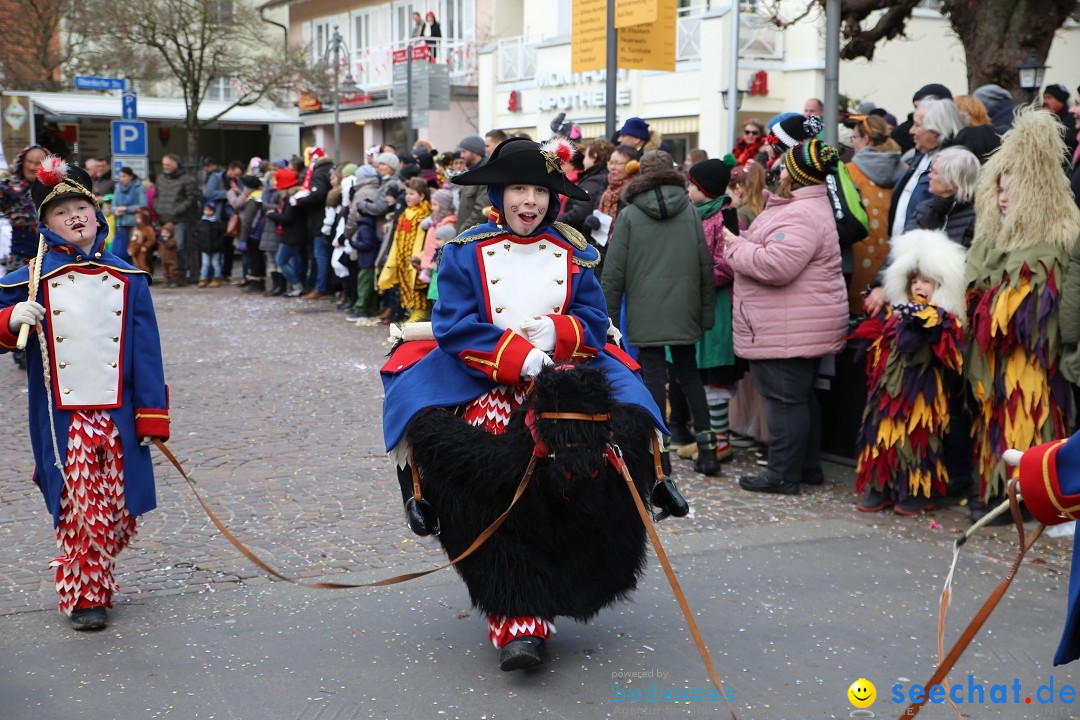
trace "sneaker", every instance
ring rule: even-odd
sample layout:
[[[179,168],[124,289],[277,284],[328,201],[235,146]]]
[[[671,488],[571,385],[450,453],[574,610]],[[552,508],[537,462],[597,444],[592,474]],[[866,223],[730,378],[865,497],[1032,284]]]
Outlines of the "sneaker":
[[[782,481],[772,479],[763,474],[747,476],[739,477],[738,482],[741,488],[748,491],[780,494],[789,495],[796,495],[800,494],[800,485],[797,483],[786,483]]]
[[[768,450],[767,446],[761,446],[754,450],[755,462],[759,467],[768,467]]]
[[[753,438],[739,433],[731,432],[729,435],[729,441],[732,447],[740,449],[753,448],[757,443]]]
[[[526,636],[513,639],[503,647],[500,656],[500,670],[509,671],[533,667],[544,662],[544,640],[533,636]]]
[[[355,323],[359,322],[361,320],[367,320],[366,316],[358,314],[352,313],[346,314],[345,320],[346,322]]]
[[[867,495],[857,503],[857,510],[864,512],[878,512],[887,508],[894,504],[894,500],[883,491],[871,488]]]
[[[934,503],[931,498],[913,495],[909,495],[893,507],[894,513],[906,516],[915,516],[934,509]]]
[[[104,629],[107,625],[107,614],[104,606],[93,606],[93,607],[74,609],[70,616],[70,621],[73,629],[77,631],[94,631]]]
[[[733,458],[734,452],[732,444],[726,441],[717,440],[716,454],[718,461],[723,462],[729,461]]]

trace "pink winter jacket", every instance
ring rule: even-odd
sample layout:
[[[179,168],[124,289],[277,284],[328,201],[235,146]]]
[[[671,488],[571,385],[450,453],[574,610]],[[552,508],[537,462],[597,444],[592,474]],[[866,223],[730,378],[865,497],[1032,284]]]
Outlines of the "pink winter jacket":
[[[848,318],[847,292],[842,274],[838,234],[824,185],[795,189],[790,200],[767,193],[767,206],[745,233],[729,241],[725,252],[726,258],[734,273],[733,298],[733,332],[736,355],[749,360],[819,357],[839,352],[844,344]]]

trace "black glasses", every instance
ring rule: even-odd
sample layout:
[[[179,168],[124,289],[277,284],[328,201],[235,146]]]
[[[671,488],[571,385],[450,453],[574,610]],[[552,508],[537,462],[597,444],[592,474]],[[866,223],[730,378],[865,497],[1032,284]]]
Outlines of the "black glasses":
[[[756,129],[744,129],[744,134],[748,135],[757,136],[761,134],[761,131],[760,131]]]

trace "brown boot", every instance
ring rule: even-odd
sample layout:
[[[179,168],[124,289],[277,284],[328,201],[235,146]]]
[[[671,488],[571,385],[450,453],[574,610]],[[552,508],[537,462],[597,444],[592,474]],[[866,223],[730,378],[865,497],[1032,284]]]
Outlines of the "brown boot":
[[[327,296],[316,289],[314,289],[301,296],[301,299],[306,300],[319,300]]]
[[[220,288],[222,284],[221,279],[215,276],[211,281],[210,279],[209,287],[214,288]]]

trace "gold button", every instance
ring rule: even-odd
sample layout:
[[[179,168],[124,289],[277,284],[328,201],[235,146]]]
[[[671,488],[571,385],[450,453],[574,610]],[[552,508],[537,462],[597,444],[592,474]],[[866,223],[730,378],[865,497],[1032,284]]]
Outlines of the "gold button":
[[[53,310],[53,315],[57,315],[61,314],[62,311],[58,309]]]
[[[561,311],[561,306],[555,306],[553,309],[553,311],[557,313]]]
[[[118,342],[119,340],[119,336],[115,336],[112,338],[113,342]]]
[[[499,278],[492,278],[490,282],[493,284],[493,285],[498,283],[499,282]]]
[[[111,362],[110,365],[110,367],[115,368],[117,367],[117,363],[115,362]]]
[[[564,279],[556,279],[555,282],[559,285],[565,284],[564,283]]]
[[[554,255],[557,258],[561,258],[563,253],[561,251],[559,252],[555,252]]]
[[[64,338],[61,336],[57,336],[56,338],[56,342],[63,342]]]
[[[116,284],[114,284],[113,287],[115,289],[120,289],[121,285],[118,283]]]
[[[504,309],[503,307],[496,307],[495,310],[496,313],[502,313]]]
[[[68,274],[67,277],[69,280],[74,281],[75,277],[74,274]]]
[[[65,362],[61,362],[60,361],[59,366],[61,369],[64,369],[69,365]]]
[[[122,310],[116,310],[115,313],[116,316],[120,316],[122,314]]]
[[[50,284],[54,288],[58,287],[59,283],[58,282],[54,282]]]
[[[76,259],[77,261],[81,261],[84,259],[83,256],[77,256]]]
[[[548,246],[544,243],[540,243],[539,245],[539,249],[542,251],[546,249],[547,247]]]
[[[99,258],[103,255],[99,252],[98,252],[94,255],[95,258]]]
[[[109,280],[109,276],[107,275],[102,275],[101,277],[101,281],[103,282],[107,282]]]
[[[64,388],[62,391],[64,395],[70,394],[71,390],[67,388]]]
[[[511,244],[508,242],[503,244],[504,249],[508,251],[511,249]]]
[[[496,253],[495,252],[494,250],[489,250],[485,252],[487,252],[487,255],[492,256]]]

